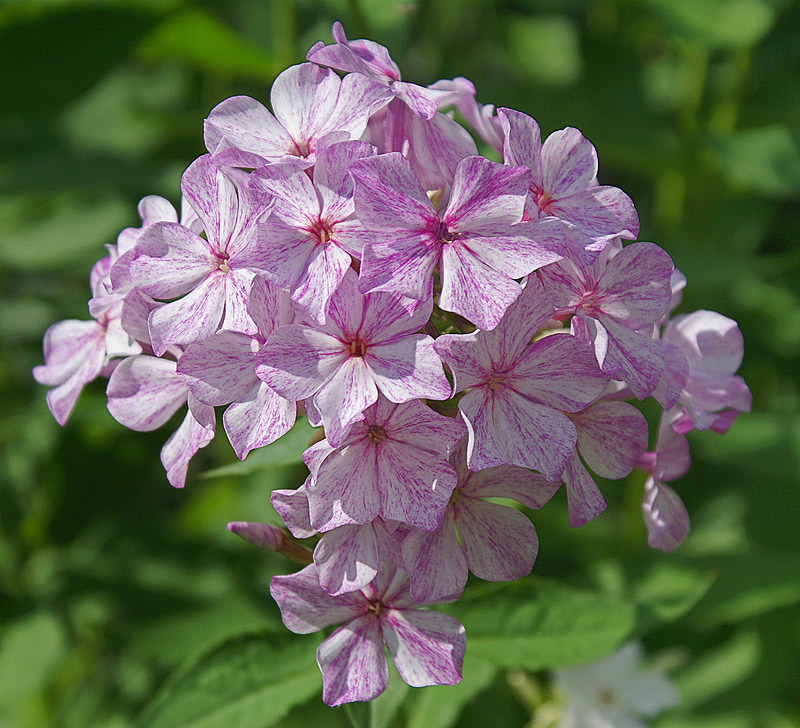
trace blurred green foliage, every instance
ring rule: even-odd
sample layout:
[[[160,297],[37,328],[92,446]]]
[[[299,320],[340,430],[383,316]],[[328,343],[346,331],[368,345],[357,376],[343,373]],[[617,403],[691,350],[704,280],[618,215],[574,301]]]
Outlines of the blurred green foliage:
[[[681,688],[684,705],[656,722],[663,728],[786,728],[800,724],[800,391],[800,3],[787,0],[199,0],[6,0],[0,10],[0,380],[3,401],[0,446],[0,728],[170,726],[368,725],[373,726],[525,725],[536,705],[542,668],[603,655],[632,634],[669,665]],[[388,46],[408,80],[426,83],[463,74],[475,83],[480,101],[533,114],[545,132],[576,126],[598,147],[601,182],[620,186],[635,200],[642,223],[641,238],[664,246],[689,279],[681,311],[709,308],[739,320],[747,344],[742,372],[754,393],[754,409],[724,437],[702,432],[692,437],[694,469],[676,485],[692,515],[694,532],[674,556],[648,552],[639,512],[642,477],[604,484],[610,510],[585,528],[569,531],[563,494],[533,517],[542,546],[533,578],[497,588],[477,583],[453,610],[467,625],[468,649],[462,685],[410,690],[395,676],[384,697],[348,712],[324,708],[313,654],[317,641],[287,633],[266,590],[271,576],[294,568],[280,556],[258,552],[223,529],[228,520],[276,520],[267,499],[271,488],[298,486],[305,475],[297,457],[309,433],[300,431],[238,466],[222,436],[195,458],[184,493],[168,487],[156,453],[170,432],[128,433],[106,413],[102,381],[87,387],[66,429],[53,422],[29,370],[41,361],[41,335],[57,319],[87,319],[88,269],[124,226],[137,225],[136,202],[148,193],[178,201],[180,175],[202,147],[202,119],[224,97],[245,93],[267,102],[271,79],[330,33],[332,20],[341,19],[351,37],[370,37]]]

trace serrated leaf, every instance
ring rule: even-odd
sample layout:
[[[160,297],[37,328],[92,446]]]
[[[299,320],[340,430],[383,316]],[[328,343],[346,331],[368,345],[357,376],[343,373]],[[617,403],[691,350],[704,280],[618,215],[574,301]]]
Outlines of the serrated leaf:
[[[306,418],[299,418],[292,429],[275,442],[267,446],[251,452],[245,460],[207,471],[202,474],[202,478],[211,478],[231,476],[244,476],[260,470],[280,466],[286,467],[301,464],[302,460],[301,455],[309,447],[309,443],[314,435],[315,429],[310,426]]]
[[[225,643],[211,651],[170,680],[146,709],[138,725],[142,728],[266,728],[277,724],[296,705],[300,705],[321,688],[321,677],[315,661],[316,639],[283,635],[249,635]]]
[[[449,610],[465,625],[468,636],[468,655],[486,660],[499,667],[533,670],[548,669],[579,664],[604,657],[632,634],[636,623],[636,611],[633,602],[602,593],[578,590],[534,577],[511,584],[481,586],[473,590]]]

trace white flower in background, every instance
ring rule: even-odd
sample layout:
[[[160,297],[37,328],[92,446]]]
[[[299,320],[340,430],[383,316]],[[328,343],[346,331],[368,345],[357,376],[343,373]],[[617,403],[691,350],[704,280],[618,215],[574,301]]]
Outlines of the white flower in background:
[[[558,728],[647,728],[638,718],[650,718],[679,703],[679,696],[676,686],[666,676],[656,669],[645,668],[642,664],[644,653],[640,643],[629,643],[607,658],[578,667],[554,671],[554,688],[564,695],[565,710]]]

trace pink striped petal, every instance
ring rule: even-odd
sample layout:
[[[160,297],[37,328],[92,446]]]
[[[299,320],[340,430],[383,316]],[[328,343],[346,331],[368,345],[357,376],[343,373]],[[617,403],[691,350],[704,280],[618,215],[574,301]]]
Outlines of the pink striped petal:
[[[181,182],[181,187],[184,197],[195,211],[200,219],[209,244],[215,252],[225,252],[229,241],[235,228],[239,203],[236,188],[232,180],[221,171],[211,160],[210,155],[203,155],[194,161],[184,173]]]
[[[571,419],[576,425],[578,437],[578,447],[580,454],[588,466],[601,477],[616,479],[623,478],[631,472],[637,459],[647,448],[648,436],[647,422],[641,412],[631,405],[624,402],[614,401],[600,401],[586,409],[573,415]]]
[[[187,413],[180,427],[167,441],[161,451],[161,461],[166,471],[168,481],[173,487],[184,488],[189,461],[200,448],[206,447],[215,435],[213,409],[209,406],[201,404]],[[200,414],[205,422],[201,422],[195,418],[195,413]]]
[[[225,307],[225,274],[220,272],[209,277],[187,295],[177,300],[158,307],[151,312],[148,319],[148,326],[153,349],[157,356],[161,356],[172,345],[185,345],[211,336],[218,330]]]
[[[610,318],[600,315],[600,323],[608,333],[608,348],[602,368],[609,373],[621,371],[626,382],[639,401],[652,394],[659,382],[664,371],[664,361],[661,349],[657,342],[637,332],[620,325]]]
[[[369,613],[353,620],[337,630],[317,648],[317,661],[323,677],[323,702],[332,707],[348,702],[372,700],[384,691],[388,682],[388,667],[384,653],[383,639],[381,635],[379,619]]]
[[[542,188],[541,153],[542,144],[539,127],[536,121],[531,117],[518,111],[506,108],[498,108],[497,114],[504,133],[503,156],[505,164],[525,166],[532,171],[532,180],[538,187]]]
[[[645,494],[642,506],[644,520],[648,531],[648,545],[653,548],[657,548],[667,553],[674,551],[683,541],[687,536],[690,526],[689,515],[681,499],[671,487],[662,482],[655,480],[651,475],[645,483]]]
[[[464,628],[454,617],[440,612],[415,610],[387,610],[381,622],[382,633],[391,658],[404,681],[415,688],[430,685],[453,685],[460,682],[466,641]]]
[[[471,334],[460,335],[454,334],[446,334],[439,337],[434,341],[434,348],[439,356],[444,360],[454,377],[454,392],[464,391],[477,385],[485,385],[492,368],[493,362],[490,354],[483,345],[483,332],[476,332]],[[501,336],[505,329],[501,329]]]
[[[387,290],[419,300],[428,300],[432,297],[433,273],[440,259],[441,245],[430,232],[424,231],[402,235],[392,234],[391,239],[383,242],[374,242],[375,235],[365,243],[362,254],[359,288],[363,292]]]
[[[292,283],[291,298],[302,306],[317,323],[324,324],[327,319],[327,310],[331,298],[342,282],[351,263],[351,256],[332,242],[315,244],[311,250],[300,278]]]
[[[378,543],[373,524],[361,525],[345,525],[329,531],[323,535],[314,550],[314,562],[317,566],[321,587],[333,596],[362,589],[373,580],[381,563]]]
[[[283,225],[295,228],[308,228],[320,216],[320,201],[313,184],[304,170],[305,166],[304,162],[296,158],[288,158],[253,171],[253,185],[263,188],[276,199],[272,215],[279,217]],[[261,234],[262,241],[269,241],[269,235]]]
[[[314,172],[314,184],[321,201],[321,217],[333,224],[345,220],[354,213],[353,195],[354,191],[354,182],[349,170],[350,164],[357,159],[374,156],[376,152],[375,147],[365,142],[353,141],[346,141],[329,145],[317,154]]]
[[[428,398],[438,400],[448,399],[451,394],[451,387],[444,373],[441,360],[433,347],[433,339],[424,335],[412,335],[403,337],[389,343],[370,346],[364,360],[371,377],[384,396],[393,402],[400,403],[419,398]]]
[[[561,199],[585,189],[595,179],[597,172],[597,156],[593,145],[576,129],[569,127],[562,130],[554,132],[543,143],[541,151],[542,162],[543,188],[551,198]]]
[[[561,480],[550,481],[538,474],[517,466],[503,465],[474,472],[468,471],[468,476],[461,489],[464,495],[473,498],[498,497],[510,498],[532,509],[539,509],[549,501],[561,485]]]
[[[547,207],[549,213],[575,225],[592,237],[619,236],[628,239],[635,239],[639,231],[638,215],[630,197],[618,188],[609,186],[595,186],[556,200]]]
[[[295,538],[301,539],[313,537],[317,532],[311,525],[310,521],[307,491],[307,484],[311,479],[310,475],[306,482],[296,490],[273,490],[270,497],[270,502],[280,516],[287,528]]]
[[[374,345],[388,343],[398,338],[415,332],[424,327],[430,317],[433,307],[432,298],[421,301],[386,292],[368,293],[364,298],[364,312],[359,331],[359,337],[369,345]]]
[[[563,474],[563,479],[566,487],[568,504],[569,520],[569,526],[574,527],[583,526],[604,511],[606,507],[606,503],[597,485],[582,463],[576,451],[573,451]]]
[[[258,333],[258,327],[250,316],[248,308],[250,290],[255,274],[248,270],[232,269],[224,276],[225,292],[225,301],[224,316],[219,328],[239,332],[254,336]]]
[[[225,146],[255,154],[259,160],[276,160],[296,152],[293,140],[289,134],[263,105],[254,99],[246,96],[237,96],[225,100],[215,107],[210,113],[204,124],[204,133],[206,148],[211,152],[218,151],[224,141]],[[243,166],[261,166],[247,164]]]
[[[350,426],[355,422],[362,419],[361,413],[378,399],[378,389],[363,358],[359,357],[349,357],[344,361],[319,389],[314,397],[314,402],[322,415],[327,440],[336,448],[345,437]]]
[[[290,575],[279,575],[272,578],[270,585],[270,594],[281,609],[282,621],[289,630],[298,634],[309,634],[329,626],[354,619],[365,611],[365,597],[359,593],[344,594],[338,597],[332,597],[320,587],[317,568],[313,563],[298,572]]]
[[[538,540],[534,526],[525,515],[516,509],[473,498],[463,497],[455,502],[456,525],[460,540],[465,550],[470,570],[476,577],[489,581],[513,581],[530,573],[538,551]]]
[[[219,268],[220,261],[207,241],[189,229],[175,223],[160,222],[145,228],[137,243],[137,256],[130,264],[130,276],[132,284],[143,292],[156,298],[171,299],[185,294],[193,289]]]
[[[116,367],[109,380],[107,390],[109,411],[117,421],[129,428],[138,431],[148,431],[156,429],[167,422],[186,401],[188,389],[176,373],[176,362],[143,355],[126,358]]]
[[[250,451],[271,444],[291,429],[295,422],[296,406],[294,402],[282,398],[265,384],[258,382],[252,389],[228,407],[223,416],[224,428],[233,449],[239,459],[244,459]]]

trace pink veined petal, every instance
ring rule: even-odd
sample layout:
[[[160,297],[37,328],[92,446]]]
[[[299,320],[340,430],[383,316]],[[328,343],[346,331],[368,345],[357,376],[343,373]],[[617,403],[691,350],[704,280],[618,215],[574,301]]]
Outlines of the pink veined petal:
[[[238,458],[243,460],[250,451],[270,444],[290,430],[295,423],[296,413],[296,404],[281,397],[259,380],[251,389],[227,408],[223,416],[223,424],[230,443]]]
[[[538,540],[534,526],[525,515],[516,509],[469,497],[461,497],[454,504],[458,534],[466,553],[470,571],[479,578],[489,581],[513,581],[530,573],[538,551]]]
[[[567,491],[567,495],[570,527],[578,527],[584,525],[604,511],[606,507],[606,503],[594,480],[585,468],[578,455],[577,451],[573,451],[563,474],[563,478]]]
[[[385,138],[388,149],[393,152],[403,151],[424,189],[439,189],[452,184],[459,163],[464,159],[478,154],[475,142],[465,128],[446,115],[436,112],[430,120],[423,119],[399,99],[393,99],[387,108],[385,123]]]
[[[213,406],[224,405],[236,401],[247,393],[259,381],[255,373],[255,353],[258,349],[258,341],[245,334],[228,331],[220,331],[212,337],[189,345],[178,361],[177,370],[183,377],[188,387],[199,400]]]
[[[210,247],[217,252],[225,251],[236,224],[239,203],[236,188],[232,180],[221,171],[211,160],[209,155],[203,155],[194,161],[184,173],[181,182],[181,188],[184,197],[195,211],[200,219]]]
[[[388,666],[385,658],[379,620],[373,614],[365,614],[340,627],[317,648],[317,661],[323,676],[323,702],[332,707],[348,702],[373,700],[384,691],[388,682]]]
[[[380,563],[379,547],[372,523],[363,525],[345,525],[324,533],[314,550],[314,562],[317,566],[321,587],[333,596],[361,589],[371,582],[377,573]]]
[[[330,300],[328,312],[329,316],[323,329],[345,341],[353,340],[359,332],[363,319],[366,300],[363,294],[358,291],[358,276],[354,270],[348,269]]]
[[[490,161],[480,156],[471,156],[460,162],[457,168],[450,198],[442,220],[451,232],[468,232],[476,225],[482,227],[488,225],[511,224],[520,222],[530,181],[530,171],[524,167],[511,167]]]
[[[304,484],[295,490],[273,490],[270,497],[270,502],[280,516],[286,526],[293,536],[300,539],[313,537],[317,533],[310,522],[308,499],[306,485],[311,479],[310,475]]]
[[[378,445],[376,463],[381,502],[380,513],[383,518],[398,521],[432,531],[438,527],[457,480],[454,469],[443,459],[437,460],[428,453],[391,440],[386,440]]]
[[[658,455],[655,473],[660,481],[670,481],[675,480],[685,475],[691,464],[689,445],[685,436],[674,429],[665,421],[660,428],[656,448]]]
[[[597,173],[597,156],[593,145],[576,129],[568,127],[562,130],[554,132],[543,143],[541,151],[542,163],[543,189],[552,198],[559,199],[576,193],[586,188],[594,179]]]
[[[518,360],[508,375],[508,385],[526,397],[560,410],[574,412],[582,409],[599,397],[606,387],[607,377],[600,371],[593,353],[587,345],[568,333],[557,333],[543,338],[533,343]]]
[[[124,297],[120,321],[123,328],[134,339],[150,346],[150,336],[147,323],[150,312],[162,304],[155,301],[150,297],[134,288]]]
[[[105,328],[96,321],[64,320],[50,326],[45,333],[43,341],[43,349],[45,364],[33,368],[33,375],[38,383],[48,386],[57,386],[73,378],[80,372],[80,380],[93,369],[97,370],[91,379],[99,373],[105,353]],[[91,380],[86,378],[83,383]]]
[[[458,241],[443,247],[441,263],[442,288],[439,300],[440,308],[462,315],[482,330],[490,330],[497,326],[506,310],[521,293],[521,286],[507,275],[491,268],[481,261]]]
[[[288,158],[279,162],[262,167],[252,173],[253,183],[275,197],[275,206],[272,214],[280,218],[283,224],[290,227],[305,228],[318,219],[320,214],[320,201],[313,183],[305,172],[304,162],[296,158]],[[262,239],[268,240],[267,236],[262,235]]]
[[[354,189],[353,179],[349,172],[349,165],[357,159],[374,156],[377,150],[366,142],[346,141],[329,145],[317,154],[314,172],[314,184],[321,201],[321,217],[333,223],[345,220],[354,213],[353,193]]]
[[[699,310],[690,314],[677,316],[669,322],[664,332],[663,338],[680,348],[689,361],[692,376],[707,379],[718,379],[734,374],[741,364],[743,356],[743,337],[735,321],[713,311]]]
[[[459,420],[439,414],[419,400],[413,400],[396,406],[384,398],[380,398],[375,406],[365,412],[364,426],[378,424],[384,428],[389,439],[398,443],[428,452],[441,458],[466,434],[465,428]]]
[[[362,442],[354,444],[330,454],[319,466],[316,477],[308,489],[308,495],[311,523],[317,531],[325,532],[342,525],[357,523],[362,525],[373,521],[380,513],[380,495],[377,489],[384,484],[379,477],[376,448],[365,438]]]
[[[671,258],[663,249],[652,243],[634,243],[625,247],[611,259],[600,280],[597,296],[598,305],[603,314],[630,328],[637,328],[654,322],[667,312],[671,296],[670,278],[674,268]]]
[[[281,575],[273,577],[270,584],[270,593],[280,608],[283,622],[288,629],[298,634],[309,634],[331,625],[352,620],[364,612],[366,607],[363,594],[357,593],[346,594],[338,597],[332,597],[320,587],[317,568],[314,564],[310,564],[302,570],[290,575]]]
[[[501,439],[503,434],[495,431],[493,414],[496,403],[492,392],[485,387],[475,388],[468,392],[459,400],[458,405],[460,413],[468,430],[468,438],[467,460],[469,468],[473,470],[480,470],[505,464],[505,455]]]
[[[274,81],[270,94],[271,104],[276,118],[289,133],[297,146],[301,156],[306,156],[309,149],[302,149],[302,145],[321,135],[319,130],[327,128],[327,120],[335,114],[341,83],[340,79],[333,71],[308,63],[302,63],[285,69]]]
[[[466,557],[456,535],[453,508],[447,508],[439,527],[432,532],[421,529],[413,529],[404,540],[402,546],[403,559],[411,579],[410,597],[421,603],[430,603],[454,594],[462,592],[467,582],[468,570]]]
[[[291,154],[296,153],[293,140],[289,134],[264,106],[256,100],[246,96],[237,96],[224,100],[211,111],[204,125],[205,144],[209,152],[215,152],[224,139],[230,147],[247,152],[251,152],[264,160],[275,160]]]
[[[390,655],[398,671],[405,682],[414,687],[423,687],[429,685],[453,685],[460,682],[466,641],[464,627],[452,616],[439,612],[408,609],[402,610],[390,609],[382,615],[381,624],[384,639]]]
[[[503,465],[469,473],[465,482],[460,489],[463,494],[472,498],[497,497],[511,498],[532,509],[539,509],[549,501],[561,485],[561,480],[549,481],[539,474],[517,466]]]
[[[142,221],[143,227],[160,221],[173,222],[178,222],[178,216],[176,211],[172,204],[164,198],[157,195],[149,195],[142,198],[137,205],[137,211]]]
[[[578,440],[578,449],[585,462],[596,473],[602,477],[614,479],[621,479],[630,473],[637,458],[647,449],[648,433],[647,423],[641,412],[631,405],[625,402],[601,400],[584,410],[575,414],[571,418],[576,425]]]
[[[327,309],[331,298],[341,283],[351,263],[351,256],[332,242],[326,243],[319,243],[314,246],[299,280],[295,282],[291,293],[292,299],[305,309],[317,323],[324,324],[327,318]]]
[[[238,269],[232,269],[224,276],[225,292],[225,306],[224,315],[220,327],[226,330],[239,332],[254,336],[258,333],[258,327],[249,315],[248,306],[250,291],[255,275],[252,271]]]
[[[153,349],[157,356],[161,356],[172,345],[186,345],[213,335],[219,328],[225,307],[225,274],[220,272],[210,276],[197,287],[184,297],[158,307],[151,312],[148,318],[148,326]]]
[[[281,288],[291,288],[303,277],[309,259],[318,243],[308,229],[294,226],[283,221],[279,215],[274,214],[259,228],[254,243],[241,251],[237,258],[237,265],[255,271]]]
[[[365,293],[375,291],[389,291],[416,299],[426,301],[432,297],[433,273],[439,261],[441,250],[441,245],[430,232],[415,232],[401,235],[389,233],[384,240],[380,235],[369,240],[365,243],[362,254],[362,263],[358,288]]]
[[[200,448],[206,447],[215,435],[213,409],[206,405],[198,405],[205,410],[203,420],[210,420],[210,425],[206,426],[196,419],[191,409],[187,413],[181,425],[166,442],[161,451],[161,461],[166,471],[168,481],[174,488],[184,488],[189,461]]]
[[[583,279],[580,273],[570,260],[564,259],[546,266],[538,271],[550,299],[557,308],[573,309],[580,304],[585,293],[590,289],[593,284]]]
[[[354,198],[356,215],[367,228],[388,231],[406,230],[416,232],[435,232],[439,222],[439,217],[408,162],[400,153],[395,152],[354,161],[350,165],[349,170],[355,182]]]
[[[118,365],[109,379],[107,390],[109,411],[116,420],[128,428],[138,431],[148,431],[156,429],[167,422],[178,409],[185,403],[188,395],[188,389],[176,373],[176,362],[144,355],[127,357]]]
[[[519,278],[562,258],[562,253],[548,247],[540,241],[530,236],[536,233],[535,223],[522,223],[508,227],[503,231],[482,231],[481,235],[465,234],[459,240],[460,244],[467,248],[478,260],[495,270],[502,271],[511,278]]]
[[[292,323],[294,318],[294,313],[288,293],[277,286],[258,276],[252,281],[248,302],[248,313],[257,326],[260,336],[265,339],[277,328],[282,325]]]
[[[441,360],[433,348],[433,339],[424,335],[411,335],[397,339],[393,342],[370,346],[363,360],[372,378],[384,396],[393,402],[400,403],[419,398],[446,400],[451,396],[451,387],[445,376]]]
[[[659,344],[665,365],[664,371],[653,395],[660,405],[666,410],[674,406],[687,382],[689,374],[689,363],[680,349],[668,341],[661,339]]]
[[[168,299],[183,295],[193,289],[219,268],[220,261],[206,241],[194,232],[176,223],[159,222],[145,228],[137,242],[137,256],[130,264],[130,277],[133,285],[143,292],[154,297]]]
[[[392,99],[392,95],[384,85],[366,77],[360,74],[350,74],[342,79],[338,95],[335,113],[324,120],[324,124],[319,133],[325,135],[339,134],[339,141],[344,141],[348,138],[357,139],[363,135],[370,117],[388,104]]]
[[[642,506],[644,520],[648,531],[648,545],[652,548],[656,548],[671,554],[683,541],[688,533],[690,525],[688,513],[681,499],[671,487],[662,482],[655,480],[651,475],[645,483],[645,494]]]
[[[493,399],[492,419],[496,438],[501,450],[503,462],[537,470],[548,480],[557,480],[564,470],[577,438],[574,425],[564,414],[548,407],[533,403],[513,392],[498,390]]]
[[[317,392],[322,385],[348,357],[348,353],[341,341],[326,333],[315,330],[309,327],[291,324],[277,328],[269,337],[266,343],[256,356],[256,374],[283,397],[296,401],[306,398]]]
[[[608,334],[608,349],[602,367],[607,372],[621,371],[626,382],[639,401],[652,394],[659,382],[664,371],[664,361],[661,349],[657,342],[637,332],[620,325],[608,317],[601,315],[599,321]]]
[[[345,437],[350,426],[355,422],[362,419],[361,413],[378,399],[378,390],[363,357],[350,357],[345,360],[320,388],[314,397],[314,401],[322,416],[327,439],[334,446],[338,446]]]
[[[416,84],[399,81],[394,81],[390,87],[395,96],[401,100],[418,116],[425,120],[430,120],[434,115],[440,102],[450,95],[449,91],[420,86]]]
[[[482,345],[483,332],[475,332],[471,334],[460,335],[456,334],[446,334],[439,337],[434,341],[434,348],[439,356],[444,360],[454,377],[454,392],[463,391],[472,387],[485,384],[492,368],[493,363],[488,353]]]
[[[367,40],[348,42],[340,23],[335,21],[333,35],[336,43],[326,46],[320,42],[310,49],[306,57],[308,61],[350,73],[360,73],[376,80],[383,80],[387,81],[391,78],[399,78],[399,71],[384,47]],[[337,26],[339,31],[337,35]]]
[[[347,252],[357,260],[361,259],[365,244],[374,240],[374,232],[367,229],[364,226],[355,216],[350,218],[336,223],[333,238],[337,245]]]
[[[364,312],[359,331],[359,337],[369,345],[384,344],[413,333],[424,327],[430,317],[433,307],[432,299],[421,301],[386,292],[369,293],[365,297]]]
[[[575,225],[592,237],[601,237],[615,235],[628,239],[635,239],[639,230],[638,216],[632,200],[620,189],[610,186],[594,186],[554,201],[547,208],[550,213]]]
[[[504,133],[503,153],[504,163],[511,165],[519,165],[527,167],[532,173],[532,180],[538,187],[542,188],[541,153],[542,146],[539,126],[533,118],[521,112],[506,108],[498,108],[497,114]]]

